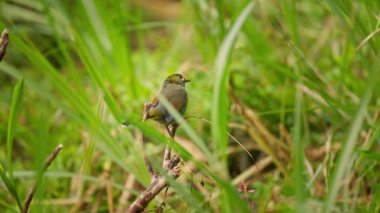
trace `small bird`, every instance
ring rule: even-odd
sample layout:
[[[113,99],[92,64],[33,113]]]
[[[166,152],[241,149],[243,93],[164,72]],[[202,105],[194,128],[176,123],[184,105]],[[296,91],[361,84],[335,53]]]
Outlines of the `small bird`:
[[[190,82],[190,80],[185,78],[182,74],[174,74],[167,77],[163,84],[159,93],[159,96],[163,96],[182,116],[186,111],[188,101],[188,97],[185,88],[186,83]],[[154,97],[151,101],[145,104],[143,121],[144,120],[152,119],[162,124],[164,124],[170,136],[174,138],[175,131],[178,126],[174,118],[160,102],[158,97]]]

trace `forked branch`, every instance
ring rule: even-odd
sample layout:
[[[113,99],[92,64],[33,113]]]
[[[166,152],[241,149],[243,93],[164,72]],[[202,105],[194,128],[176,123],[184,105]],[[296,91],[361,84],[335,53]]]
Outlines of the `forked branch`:
[[[159,175],[154,172],[152,167],[147,156],[143,147],[143,152],[145,163],[151,175],[152,180],[150,185],[133,203],[128,210],[128,212],[133,213],[138,212],[142,212],[155,197],[166,187],[168,187],[169,183],[167,176]],[[180,164],[179,166],[180,158],[178,155],[171,156],[171,148],[167,145],[164,152],[163,163],[163,168],[167,175],[175,179],[179,177],[181,173]],[[165,126],[171,139],[174,140],[175,134],[178,127],[177,123],[169,126]],[[144,108],[143,121],[145,121],[147,117],[147,114],[151,105],[145,103]],[[141,139],[144,147],[145,144],[144,137],[142,134]]]
[[[130,213],[140,212],[144,211],[144,210],[148,205],[164,188],[168,186],[168,180],[166,176],[156,175],[151,182],[151,184],[134,202],[129,209]],[[180,159],[178,155],[175,155],[170,161],[167,172],[169,176],[170,176],[175,179],[179,177],[181,173],[181,170],[179,165]]]

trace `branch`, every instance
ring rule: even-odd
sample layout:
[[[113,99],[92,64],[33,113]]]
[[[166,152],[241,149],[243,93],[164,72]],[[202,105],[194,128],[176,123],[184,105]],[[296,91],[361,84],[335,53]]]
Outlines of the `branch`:
[[[22,213],[27,213],[32,200],[34,195],[39,181],[37,181],[30,189],[28,193],[25,201],[24,202],[24,206],[22,210]],[[49,166],[50,166],[52,162],[56,157],[59,153],[63,147],[62,143],[61,145],[60,143],[53,152],[47,159],[45,162],[44,166],[44,170],[42,171],[46,171]]]
[[[147,166],[152,177],[151,184],[133,203],[129,208],[128,212],[133,213],[138,212],[142,212],[148,205],[163,189],[169,185],[167,178],[167,176],[163,176],[155,174],[149,161],[143,148],[144,159]],[[164,152],[163,163],[163,167],[164,171],[166,171],[168,175],[175,179],[179,177],[181,172],[180,166],[178,165],[180,161],[180,157],[177,155],[171,156],[171,148],[167,145]],[[174,140],[175,134],[178,127],[178,124],[175,123],[171,125],[165,127],[171,139]],[[151,105],[146,103],[144,106],[143,122],[147,119],[148,112],[151,106]],[[145,142],[142,134],[142,144],[144,145]]]
[[[167,171],[168,170],[168,166],[170,162],[171,156],[171,149],[169,145],[167,145],[164,152],[163,164],[163,168]],[[174,124],[167,126],[165,126],[168,133],[172,141],[174,141],[174,136],[175,138],[176,131],[178,127],[178,124],[174,123]]]
[[[166,187],[168,186],[168,180],[166,176],[160,176],[156,175],[153,179],[150,186],[136,199],[129,209],[129,212],[132,213],[138,212],[142,212],[147,206],[155,197],[157,195]],[[168,166],[168,175],[174,178],[175,179],[179,177],[181,172],[180,166],[177,164],[181,161],[178,155],[175,155],[170,161],[169,165]]]
[[[6,52],[6,50],[9,40],[9,34],[7,29],[4,29],[1,35],[0,40],[0,61],[2,60]]]

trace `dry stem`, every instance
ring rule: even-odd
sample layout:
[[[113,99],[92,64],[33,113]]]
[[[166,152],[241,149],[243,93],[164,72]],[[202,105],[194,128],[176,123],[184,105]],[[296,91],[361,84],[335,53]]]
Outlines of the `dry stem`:
[[[36,190],[37,186],[39,182],[38,180],[30,189],[24,202],[24,207],[23,205],[22,213],[27,213],[32,200]],[[62,143],[61,145],[60,143],[53,152],[47,159],[45,162],[44,167],[44,172],[50,166],[52,162],[56,157],[59,153],[63,147]]]
[[[9,40],[9,34],[7,30],[8,29],[4,29],[1,35],[0,40],[0,61],[2,60],[6,52],[6,50]]]

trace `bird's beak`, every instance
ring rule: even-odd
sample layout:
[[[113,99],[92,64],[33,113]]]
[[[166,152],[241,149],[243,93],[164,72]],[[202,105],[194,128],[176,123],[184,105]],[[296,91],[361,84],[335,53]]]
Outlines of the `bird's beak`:
[[[184,79],[184,83],[190,82],[192,80],[186,79]]]

